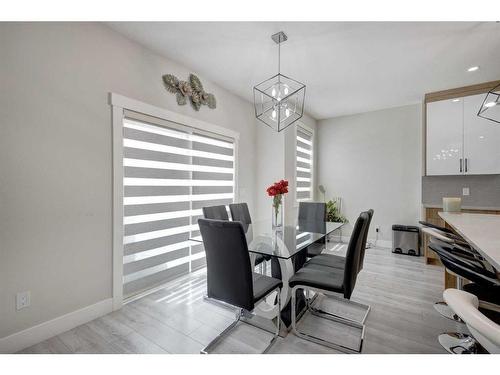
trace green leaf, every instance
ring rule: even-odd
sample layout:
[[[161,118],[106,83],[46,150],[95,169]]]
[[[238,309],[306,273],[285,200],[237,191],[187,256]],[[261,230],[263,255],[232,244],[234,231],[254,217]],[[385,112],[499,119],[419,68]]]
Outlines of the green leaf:
[[[186,96],[184,96],[181,92],[177,92],[176,96],[177,104],[180,105],[185,105],[187,102]]]
[[[207,104],[209,108],[214,109],[216,108],[216,99],[214,95],[212,94],[208,94]]]
[[[195,75],[191,73],[189,77],[189,80],[194,91],[203,92],[203,86],[199,78]]]
[[[163,75],[163,81],[168,92],[175,93],[177,92],[177,86],[179,82],[178,78],[171,74],[170,74]]]
[[[201,102],[199,102],[193,101],[193,98],[191,98],[190,102],[194,110],[195,109],[196,111],[200,111],[199,110],[201,106]]]
[[[348,221],[339,211],[337,206],[337,202],[332,200],[331,200],[327,202],[326,203],[326,217],[328,222],[338,222],[347,223]]]

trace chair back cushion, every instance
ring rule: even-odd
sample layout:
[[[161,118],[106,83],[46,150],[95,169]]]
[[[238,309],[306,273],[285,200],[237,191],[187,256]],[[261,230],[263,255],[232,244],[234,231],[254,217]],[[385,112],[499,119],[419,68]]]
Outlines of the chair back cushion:
[[[236,204],[231,204],[229,205],[232,218],[233,221],[238,221],[243,223],[244,224],[250,224],[252,223],[247,203],[234,203]]]
[[[198,222],[206,254],[207,272],[207,296],[250,311],[254,309],[253,290],[253,279],[249,254],[246,240],[242,224],[239,222],[221,220],[199,219]]]
[[[229,220],[229,217],[225,206],[223,205],[218,205],[220,206],[216,206],[204,207],[202,208],[203,214],[205,219],[224,220]]]
[[[352,292],[354,289],[358,273],[359,273],[361,264],[360,259],[363,253],[363,248],[366,244],[363,242],[366,241],[365,232],[367,229],[369,218],[369,214],[366,212],[362,212],[356,221],[348,246],[345,263],[343,287],[344,291],[344,298],[350,299]]]
[[[360,272],[363,268],[364,259],[366,248],[367,238],[369,231],[370,226],[374,212],[374,209],[370,209],[367,211],[369,218],[367,226],[365,230],[363,242],[364,244],[362,247],[361,254],[359,260],[360,264],[359,266],[359,270]]]
[[[302,222],[307,221],[318,222],[325,221],[326,217],[326,204],[322,202],[299,202],[298,220]]]

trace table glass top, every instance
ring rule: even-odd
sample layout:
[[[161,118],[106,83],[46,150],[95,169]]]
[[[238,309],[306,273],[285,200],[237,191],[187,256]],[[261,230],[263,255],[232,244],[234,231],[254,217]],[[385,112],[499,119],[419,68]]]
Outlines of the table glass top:
[[[299,221],[296,226],[284,226],[281,230],[275,231],[272,228],[271,221],[258,221],[248,225],[244,225],[249,251],[253,253],[286,259],[290,258],[308,246],[343,226],[345,223],[333,222]],[[202,242],[201,236],[191,237],[191,241]]]

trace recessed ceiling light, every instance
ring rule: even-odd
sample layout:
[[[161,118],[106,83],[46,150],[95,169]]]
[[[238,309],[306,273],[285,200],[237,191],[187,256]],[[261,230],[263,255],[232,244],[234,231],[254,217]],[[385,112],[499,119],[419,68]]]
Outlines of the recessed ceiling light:
[[[468,72],[473,72],[478,70],[479,68],[479,66],[473,66],[467,69]]]
[[[458,102],[461,100],[457,98],[455,99],[453,99],[452,102]]]

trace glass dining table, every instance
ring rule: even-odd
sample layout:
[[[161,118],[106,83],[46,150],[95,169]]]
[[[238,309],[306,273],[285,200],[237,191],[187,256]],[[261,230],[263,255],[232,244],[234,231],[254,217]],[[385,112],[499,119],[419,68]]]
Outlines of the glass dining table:
[[[279,315],[286,326],[290,325],[291,319],[290,308],[291,290],[288,285],[288,281],[298,269],[302,267],[307,258],[307,247],[314,244],[322,243],[326,244],[328,235],[341,228],[345,224],[340,222],[334,222],[299,220],[295,225],[285,225],[277,230],[273,229],[270,220],[255,221],[251,224],[243,224],[252,264],[255,264],[256,255],[262,255],[271,262],[271,276],[283,280],[283,287],[281,291],[282,310],[279,312],[274,302],[275,296],[270,297],[255,307],[254,314],[270,319],[274,319]],[[304,310],[305,302],[302,292],[297,298],[297,310]],[[190,240],[197,242],[203,242],[201,236],[193,236]]]

